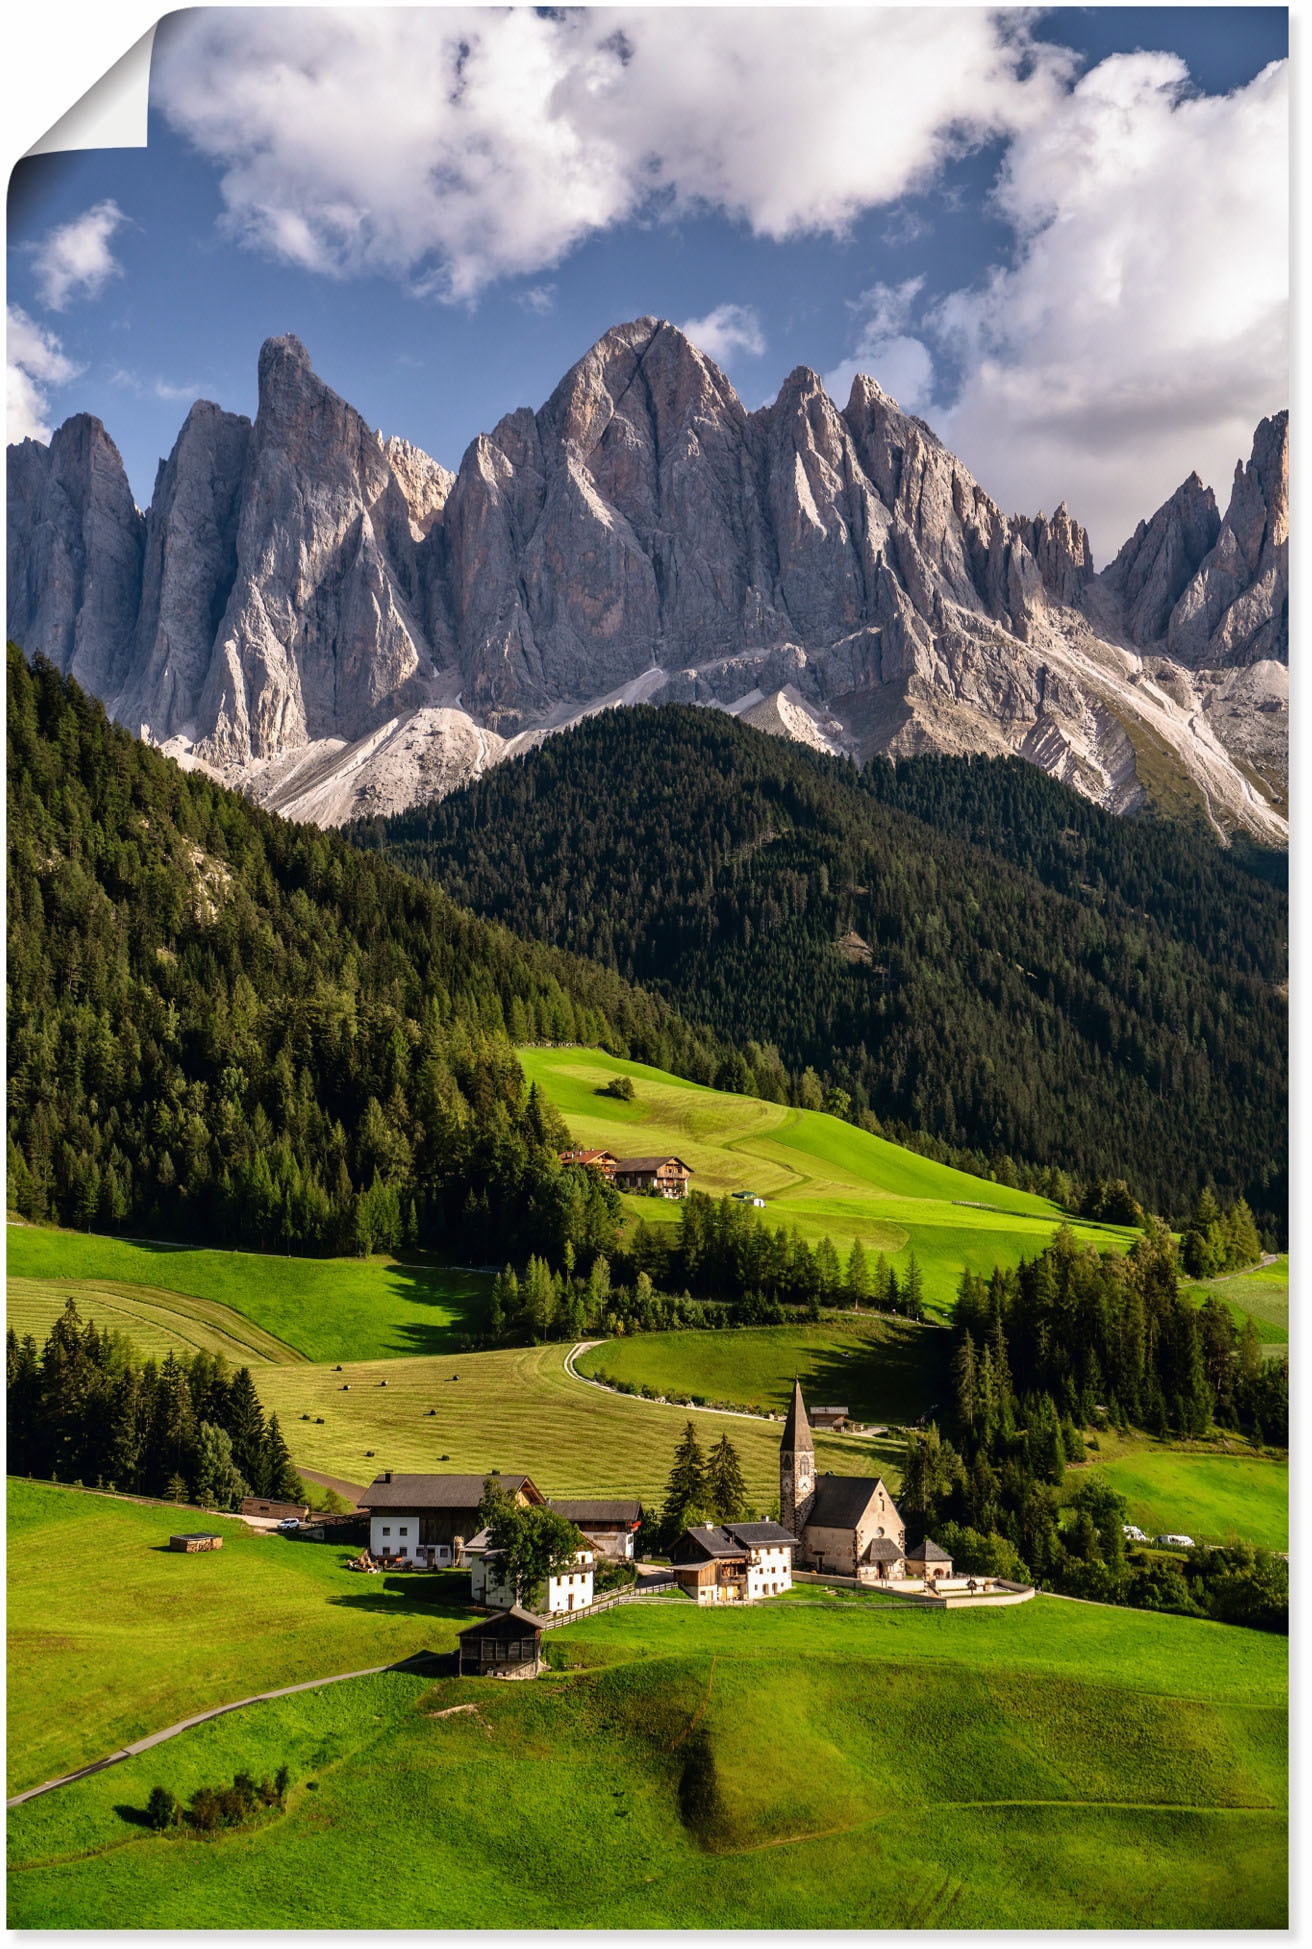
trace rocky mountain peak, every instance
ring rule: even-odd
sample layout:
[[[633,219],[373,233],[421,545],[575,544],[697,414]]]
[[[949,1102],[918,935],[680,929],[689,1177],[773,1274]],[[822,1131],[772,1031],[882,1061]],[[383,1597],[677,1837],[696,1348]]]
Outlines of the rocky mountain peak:
[[[1289,452],[1288,413],[1283,412],[1262,421],[1256,430],[1249,462],[1237,464],[1229,505],[1209,547],[1171,610],[1165,630],[1167,653],[1185,664],[1212,669],[1234,668],[1264,661],[1288,662],[1288,612]]]
[[[1147,522],[1141,522],[1104,573],[1103,584],[1123,599],[1125,633],[1136,643],[1146,646],[1165,638],[1174,607],[1218,536],[1220,519],[1212,492],[1194,471]]]

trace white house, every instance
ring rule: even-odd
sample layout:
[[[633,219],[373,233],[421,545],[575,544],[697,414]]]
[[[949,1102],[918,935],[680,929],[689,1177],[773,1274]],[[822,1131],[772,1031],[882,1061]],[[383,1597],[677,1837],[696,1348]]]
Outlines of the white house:
[[[575,1554],[572,1567],[548,1577],[544,1602],[536,1606],[540,1614],[549,1616],[581,1610],[592,1603],[594,1591],[594,1552],[582,1547]],[[470,1568],[472,1601],[494,1609],[510,1610],[518,1601],[513,1590],[499,1580],[499,1552],[488,1549],[485,1531],[466,1545],[465,1556]]]
[[[700,1604],[754,1600],[778,1595],[791,1587],[793,1555],[798,1539],[775,1522],[746,1522],[688,1529],[680,1539],[671,1556],[677,1582]]]

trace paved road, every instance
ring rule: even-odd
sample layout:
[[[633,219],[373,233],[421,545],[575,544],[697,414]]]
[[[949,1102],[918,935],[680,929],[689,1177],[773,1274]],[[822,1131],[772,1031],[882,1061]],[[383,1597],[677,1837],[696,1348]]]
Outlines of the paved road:
[[[331,1489],[350,1500],[354,1504],[358,1502],[358,1498],[365,1493],[365,1486],[352,1483],[340,1478],[300,1467],[297,1472],[306,1479],[324,1487]]]
[[[408,1660],[320,1678],[264,1692],[205,1711],[152,1734],[78,1770],[19,1793],[6,1801],[6,1807],[10,1808],[87,1777],[159,1745],[196,1726],[254,1704],[392,1670],[405,1670],[425,1661],[429,1654],[420,1653]]]
[[[604,1391],[641,1405],[664,1405],[683,1406],[678,1402],[654,1400],[640,1395],[619,1395],[619,1391],[578,1372],[574,1364],[577,1357],[592,1348],[605,1342],[598,1340],[585,1340],[575,1344],[565,1356],[564,1367],[569,1376],[584,1385]],[[699,1414],[717,1414],[737,1418],[750,1419],[755,1422],[768,1421],[775,1418],[739,1411],[708,1407],[691,1407],[688,1412]]]

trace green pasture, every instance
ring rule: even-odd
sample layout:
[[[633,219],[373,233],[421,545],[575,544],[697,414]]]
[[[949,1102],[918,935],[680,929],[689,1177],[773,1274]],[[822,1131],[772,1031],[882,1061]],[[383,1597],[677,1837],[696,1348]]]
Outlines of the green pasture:
[[[1242,1325],[1247,1315],[1252,1317],[1269,1352],[1283,1351],[1289,1339],[1289,1264],[1287,1255],[1281,1255],[1269,1265],[1235,1275],[1225,1275],[1208,1281],[1194,1282],[1183,1288],[1194,1303],[1201,1305],[1207,1297],[1218,1297],[1228,1305],[1237,1324]]]
[[[148,1315],[161,1290],[226,1307],[261,1329],[267,1346],[258,1358],[293,1360],[375,1359],[415,1354],[443,1354],[465,1334],[464,1313],[470,1301],[487,1284],[479,1274],[382,1256],[365,1259],[314,1259],[190,1248],[12,1224],[6,1228],[9,1278],[54,1285],[44,1298],[32,1291],[20,1298],[39,1336],[42,1306],[50,1306],[46,1330],[71,1290],[85,1313],[76,1282],[89,1282],[99,1293],[117,1295],[125,1308],[136,1311],[139,1327],[122,1326],[142,1346],[144,1332],[170,1331],[166,1318]],[[250,1336],[227,1320],[219,1323],[236,1341]],[[268,1350],[268,1341],[282,1342],[282,1353]],[[16,1300],[11,1287],[11,1319]]]
[[[1129,1502],[1129,1520],[1150,1535],[1184,1532],[1199,1542],[1222,1543],[1237,1538],[1254,1545],[1281,1551],[1289,1549],[1288,1460],[1247,1452],[1237,1440],[1231,1453],[1217,1444],[1178,1446],[1137,1433],[1123,1438],[1110,1431],[1099,1436],[1100,1449],[1089,1460]],[[1067,1473],[1068,1490],[1079,1484],[1082,1468]]]
[[[587,1049],[524,1047],[517,1052],[525,1073],[560,1110],[578,1144],[626,1154],[677,1153],[694,1170],[693,1187],[718,1196],[745,1189],[766,1197],[766,1208],[755,1215],[769,1225],[794,1224],[810,1240],[828,1234],[844,1256],[857,1237],[872,1255],[882,1250],[901,1271],[913,1249],[924,1275],[927,1300],[942,1311],[951,1307],[963,1267],[985,1274],[1040,1252],[1066,1215],[1050,1201],[946,1167],[833,1117],[707,1089],[658,1070]],[[1076,1236],[1101,1248],[1126,1249],[1135,1234],[1127,1229],[1074,1220]],[[625,1212],[652,1222],[677,1223],[678,1205],[671,1201],[625,1196]],[[596,1094],[608,1078],[623,1074],[634,1082],[635,1099],[628,1103]]]
[[[468,1587],[465,1577],[359,1576],[343,1568],[352,1551],[254,1532],[240,1522],[13,1479],[8,1482],[8,1781],[12,1793],[84,1764],[205,1708],[315,1676],[359,1669],[453,1644]],[[168,1550],[170,1533],[195,1526],[222,1530],[223,1549],[189,1556]]]
[[[655,1393],[692,1395],[785,1413],[798,1377],[808,1404],[842,1404],[864,1421],[903,1423],[916,1420],[945,1397],[948,1336],[941,1329],[881,1318],[840,1320],[830,1317],[819,1323],[779,1327],[649,1333],[603,1342],[578,1358],[578,1371],[650,1386]]]
[[[305,1358],[234,1310],[217,1302],[151,1287],[80,1278],[33,1279],[11,1276],[7,1283],[7,1323],[21,1336],[31,1334],[40,1346],[71,1296],[83,1319],[124,1335],[146,1356],[161,1358],[171,1350],[188,1354],[202,1350],[224,1356],[233,1366],[259,1366],[299,1361]]]
[[[263,1371],[258,1379],[261,1402],[277,1412],[296,1465],[361,1485],[379,1471],[526,1472],[545,1494],[557,1496],[635,1496],[650,1504],[662,1501],[677,1441],[691,1418],[705,1447],[727,1432],[739,1454],[749,1494],[764,1514],[778,1499],[781,1423],[652,1403],[591,1387],[565,1373],[566,1344],[559,1343],[446,1358],[320,1366],[290,1366]],[[817,1437],[819,1466],[840,1473],[898,1474],[899,1444],[842,1436]]]
[[[768,1604],[737,1615],[699,1612],[685,1601],[624,1608],[550,1634],[553,1675],[518,1686],[390,1673],[244,1711],[13,1812],[9,1821],[11,1927],[424,1927],[463,1928],[1285,1927],[1286,1918],[1285,1641],[1254,1632],[1042,1599],[1001,1613],[920,1614],[889,1605]],[[139,1816],[156,1782],[182,1796],[244,1768],[259,1777],[286,1761],[294,1781],[286,1812],[249,1831],[208,1840],[143,1831]],[[387,1870],[418,1857],[422,1874]]]

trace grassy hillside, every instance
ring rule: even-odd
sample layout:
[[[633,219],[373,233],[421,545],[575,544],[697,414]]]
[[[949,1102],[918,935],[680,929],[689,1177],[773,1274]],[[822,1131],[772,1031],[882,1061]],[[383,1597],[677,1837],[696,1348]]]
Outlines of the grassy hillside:
[[[1289,1255],[1281,1255],[1270,1264],[1251,1271],[1190,1284],[1184,1290],[1200,1305],[1210,1295],[1222,1299],[1240,1324],[1251,1315],[1268,1350],[1283,1350],[1289,1339]]]
[[[1100,1436],[1100,1453],[1091,1459],[1129,1503],[1129,1520],[1152,1535],[1168,1532],[1189,1534],[1198,1542],[1223,1543],[1236,1536],[1252,1544],[1284,1552],[1289,1546],[1289,1479],[1287,1459],[1246,1453],[1240,1443],[1235,1454],[1200,1445],[1178,1446],[1137,1434],[1123,1438],[1110,1431]],[[1080,1470],[1068,1472],[1068,1488],[1078,1483]]]
[[[565,1373],[566,1346],[555,1344],[446,1358],[395,1362],[267,1369],[258,1377],[261,1402],[277,1414],[297,1464],[360,1484],[382,1468],[463,1472],[522,1469],[549,1495],[635,1495],[648,1502],[662,1500],[676,1441],[691,1417],[705,1446],[727,1431],[740,1455],[749,1495],[763,1510],[778,1496],[779,1425],[636,1400],[588,1387]],[[820,1467],[840,1472],[896,1475],[900,1445],[845,1437],[821,1437],[816,1444]]]
[[[578,1143],[633,1155],[673,1150],[694,1169],[693,1187],[718,1196],[743,1188],[766,1196],[765,1224],[796,1224],[807,1239],[830,1235],[842,1254],[858,1236],[870,1252],[884,1251],[901,1272],[913,1249],[924,1273],[927,1299],[942,1311],[951,1303],[963,1267],[986,1274],[997,1264],[1011,1265],[1042,1250],[1065,1215],[1048,1200],[952,1169],[825,1114],[716,1091],[646,1066],[581,1048],[522,1048],[516,1051],[525,1073],[561,1111]],[[678,1205],[666,1201],[626,1196],[625,1210],[650,1222],[678,1223]],[[1105,1248],[1127,1246],[1135,1234],[1122,1228],[1078,1222],[1077,1236]],[[628,1103],[596,1094],[616,1074],[633,1079],[635,1099]]]
[[[462,1336],[464,1308],[487,1284],[481,1275],[383,1256],[329,1260],[188,1248],[11,1224],[7,1231],[11,1322],[41,1339],[72,1290],[84,1315],[119,1327],[148,1352],[172,1333],[171,1345],[190,1345],[174,1295],[209,1303],[216,1330],[252,1345],[249,1353],[228,1353],[231,1359],[329,1360],[448,1353]],[[194,1323],[208,1317],[204,1306],[186,1310]],[[259,1336],[231,1318],[234,1313],[264,1331]],[[94,1304],[95,1293],[104,1296],[105,1306]]]
[[[198,1526],[220,1528],[225,1540],[221,1551],[188,1556],[168,1551],[172,1531],[199,1525],[196,1515],[12,1479],[8,1484],[8,1790],[20,1791],[206,1708],[303,1679],[366,1667],[452,1644],[467,1579],[362,1578],[344,1570],[347,1551],[258,1534],[236,1521],[210,1518]]]
[[[712,1332],[680,1331],[646,1334],[604,1342],[579,1357],[578,1371],[650,1386],[655,1392],[694,1395],[785,1412],[798,1376],[809,1404],[840,1402],[865,1421],[913,1421],[945,1397],[947,1335],[898,1320],[837,1321],[830,1318],[818,1324]]]
[[[685,1603],[625,1609],[551,1635],[550,1653],[568,1672],[515,1686],[389,1674],[235,1715],[18,1811],[9,1820],[11,1926],[263,1927],[811,1927],[1282,1927],[1286,1921],[1285,1643],[1253,1632],[1041,1599],[1015,1612],[927,1617],[888,1605],[781,1604],[712,1616]],[[287,1760],[295,1781],[287,1813],[258,1831],[205,1841],[147,1834],[131,1820],[157,1781],[182,1794],[245,1767],[259,1775]],[[384,1872],[420,1846],[424,1872]]]

